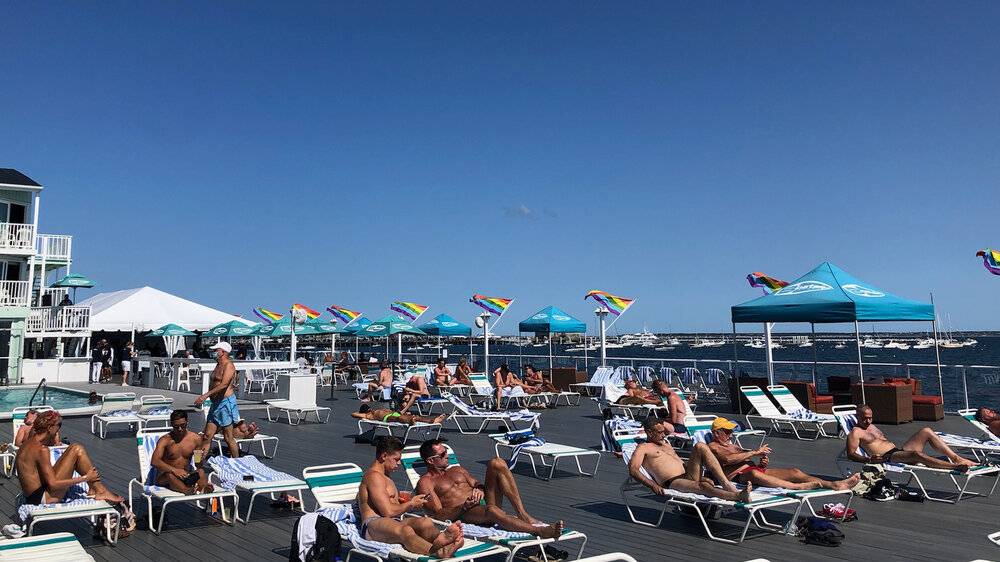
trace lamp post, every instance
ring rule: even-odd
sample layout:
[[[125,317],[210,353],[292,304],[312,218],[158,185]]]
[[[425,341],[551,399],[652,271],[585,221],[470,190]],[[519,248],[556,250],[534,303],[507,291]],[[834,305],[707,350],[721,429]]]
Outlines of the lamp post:
[[[602,367],[606,366],[606,317],[609,313],[608,309],[604,307],[600,307],[594,311],[598,317],[598,321],[600,337],[600,366]]]
[[[484,374],[489,375],[489,320],[492,315],[488,312],[484,312],[478,316],[484,332]]]

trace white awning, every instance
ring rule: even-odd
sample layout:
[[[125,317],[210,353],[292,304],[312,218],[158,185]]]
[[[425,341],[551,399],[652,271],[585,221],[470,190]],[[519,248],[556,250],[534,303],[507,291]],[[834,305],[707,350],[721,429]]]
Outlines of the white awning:
[[[129,331],[134,330],[138,332],[154,330],[168,323],[174,323],[190,330],[207,330],[221,323],[236,320],[253,326],[254,322],[182,298],[145,285],[145,287],[97,294],[77,304],[91,306],[90,325],[91,331]]]

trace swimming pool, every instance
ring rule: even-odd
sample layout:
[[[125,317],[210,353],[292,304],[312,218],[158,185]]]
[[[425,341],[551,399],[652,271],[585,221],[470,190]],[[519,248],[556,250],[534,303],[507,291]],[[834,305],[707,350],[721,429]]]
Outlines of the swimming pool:
[[[94,408],[88,401],[88,393],[56,387],[48,387],[43,399],[43,391],[39,390],[32,405],[48,405],[64,413],[78,413],[77,410]],[[35,386],[14,386],[0,389],[0,418],[10,418],[10,412],[15,408],[27,406],[35,390]]]

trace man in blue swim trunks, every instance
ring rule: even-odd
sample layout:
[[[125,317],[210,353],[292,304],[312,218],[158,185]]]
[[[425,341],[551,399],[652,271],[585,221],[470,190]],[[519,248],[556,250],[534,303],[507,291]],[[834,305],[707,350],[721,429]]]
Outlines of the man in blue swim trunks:
[[[234,425],[241,419],[238,411],[235,390],[235,368],[230,358],[232,348],[229,343],[221,341],[210,348],[216,353],[217,364],[211,375],[210,388],[206,393],[197,397],[194,403],[196,407],[200,407],[207,399],[211,399],[211,406],[207,415],[202,446],[203,455],[207,455],[214,437],[221,427],[231,457],[236,458],[240,456],[239,447],[234,435]]]

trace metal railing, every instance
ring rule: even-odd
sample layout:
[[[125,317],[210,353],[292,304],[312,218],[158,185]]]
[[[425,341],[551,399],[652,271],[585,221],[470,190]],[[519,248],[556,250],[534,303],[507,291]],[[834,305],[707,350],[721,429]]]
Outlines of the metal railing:
[[[66,331],[89,330],[91,308],[88,306],[58,306],[56,307],[33,307],[26,320],[28,332]]]
[[[43,405],[47,404],[47,385],[46,378],[42,378],[36,387],[29,401],[28,407],[33,406],[33,401],[38,393],[39,389],[41,389],[43,393],[42,404]]]
[[[71,258],[72,252],[72,236],[66,235],[38,234],[37,239],[36,254],[47,259],[52,259],[67,260]]]
[[[30,288],[28,281],[0,281],[0,306],[28,306],[29,302]]]
[[[15,251],[19,253],[23,251],[32,252],[35,248],[35,228],[33,224],[10,223],[0,223],[0,251]]]

